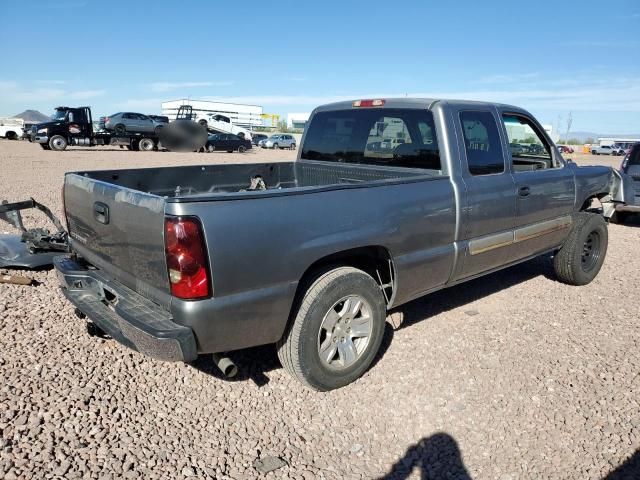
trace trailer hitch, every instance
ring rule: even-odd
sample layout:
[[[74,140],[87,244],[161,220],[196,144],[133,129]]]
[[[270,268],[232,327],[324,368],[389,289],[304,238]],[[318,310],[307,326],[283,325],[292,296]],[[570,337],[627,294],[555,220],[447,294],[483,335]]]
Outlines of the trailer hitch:
[[[4,199],[0,204],[0,220],[5,221],[22,232],[18,235],[4,234],[0,236],[0,267],[38,268],[52,265],[53,257],[69,250],[67,238],[67,233],[59,219],[53,214],[49,208],[31,198],[25,201],[9,203]],[[20,211],[32,208],[42,211],[55,226],[55,232],[51,232],[47,229],[41,228],[25,228]]]

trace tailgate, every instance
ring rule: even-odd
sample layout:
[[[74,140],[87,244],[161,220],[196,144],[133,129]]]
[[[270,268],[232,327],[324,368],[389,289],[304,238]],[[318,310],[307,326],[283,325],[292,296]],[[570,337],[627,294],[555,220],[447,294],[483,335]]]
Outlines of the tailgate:
[[[66,174],[65,179],[64,198],[71,248],[89,262],[126,286],[161,305],[168,307],[170,300],[164,245],[164,198],[75,174]]]

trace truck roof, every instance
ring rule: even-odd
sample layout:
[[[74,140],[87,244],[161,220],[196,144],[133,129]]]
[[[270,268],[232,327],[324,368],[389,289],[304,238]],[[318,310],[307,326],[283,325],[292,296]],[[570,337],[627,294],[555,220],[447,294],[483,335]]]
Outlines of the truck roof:
[[[507,107],[514,110],[522,110],[521,108],[514,106],[495,102],[479,101],[457,99],[435,98],[403,97],[398,98],[382,98],[384,101],[384,108],[422,108],[431,109],[437,103],[446,103],[460,105],[467,105],[477,107],[500,106]],[[353,108],[353,102],[360,99],[353,99],[353,100],[337,102],[322,105],[316,108],[315,112],[332,110],[347,109]],[[381,97],[366,97],[369,98],[379,98]],[[370,107],[374,109],[379,107]]]

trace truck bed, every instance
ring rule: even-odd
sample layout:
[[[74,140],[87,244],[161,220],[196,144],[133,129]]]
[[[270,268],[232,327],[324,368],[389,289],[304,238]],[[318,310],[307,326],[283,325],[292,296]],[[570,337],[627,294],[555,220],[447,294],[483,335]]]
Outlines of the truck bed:
[[[201,200],[233,196],[244,193],[261,191],[274,193],[280,191],[291,193],[291,189],[305,189],[342,185],[355,185],[370,182],[406,180],[427,175],[440,175],[439,171],[360,165],[321,162],[303,161],[301,162],[190,166],[78,172],[78,174],[91,179],[169,199],[187,199],[192,200],[196,197]],[[262,179],[263,184],[256,179]]]

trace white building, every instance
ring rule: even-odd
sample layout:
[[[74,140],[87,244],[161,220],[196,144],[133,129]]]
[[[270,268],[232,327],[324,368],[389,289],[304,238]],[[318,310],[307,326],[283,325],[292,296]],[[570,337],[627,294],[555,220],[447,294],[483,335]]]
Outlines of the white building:
[[[636,143],[640,143],[640,139],[636,138],[626,137],[621,138],[607,137],[598,138],[599,145],[604,146],[609,146],[618,145],[624,148],[627,148],[631,146]]]
[[[218,113],[230,118],[231,122],[235,125],[251,130],[255,127],[259,127],[263,125],[262,115],[263,111],[262,106],[237,104],[221,102],[208,101],[189,99],[179,99],[170,101],[162,102],[161,106],[162,110],[162,115],[166,115],[171,120],[175,119],[179,107],[183,105],[191,105],[193,109],[194,113]]]
[[[310,116],[309,112],[304,113],[287,113],[287,127],[290,129],[304,129],[307,122]]]

